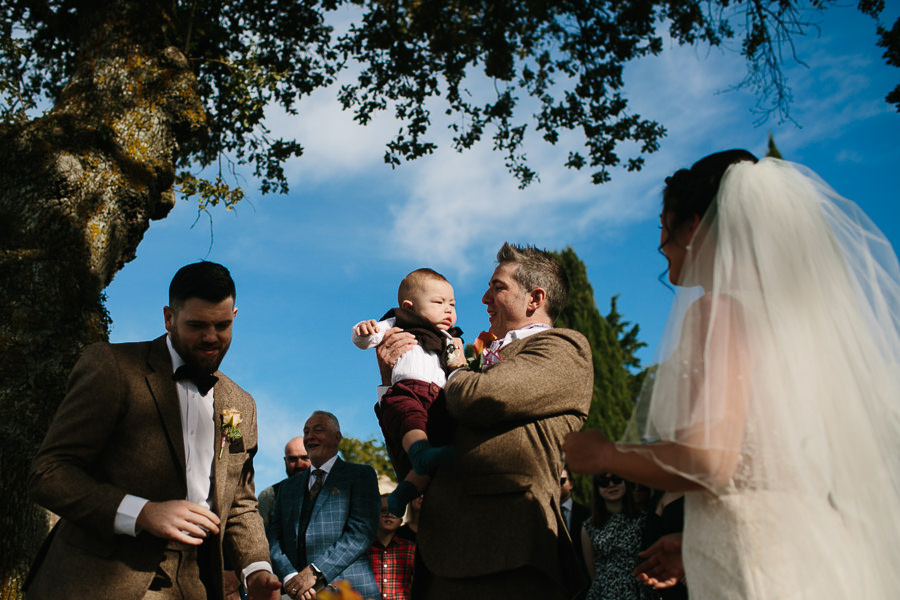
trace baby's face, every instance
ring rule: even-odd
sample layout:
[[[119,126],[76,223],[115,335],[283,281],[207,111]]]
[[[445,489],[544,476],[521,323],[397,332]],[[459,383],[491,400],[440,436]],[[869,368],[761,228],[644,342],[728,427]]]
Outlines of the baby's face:
[[[452,286],[445,281],[437,280],[426,280],[424,284],[415,289],[408,300],[411,304],[408,308],[434,325],[440,330],[446,331],[454,325],[457,319],[454,294]]]

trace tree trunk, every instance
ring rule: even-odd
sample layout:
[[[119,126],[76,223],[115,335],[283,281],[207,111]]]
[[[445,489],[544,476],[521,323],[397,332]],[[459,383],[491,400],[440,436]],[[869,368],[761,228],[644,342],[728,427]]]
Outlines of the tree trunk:
[[[117,1],[89,10],[72,25],[86,33],[73,77],[51,111],[39,119],[0,132],[0,311],[0,501],[3,505],[0,530],[3,547],[0,557],[0,599],[20,597],[24,575],[47,532],[49,514],[29,500],[25,487],[31,461],[65,392],[65,379],[85,345],[108,337],[108,316],[103,303],[103,289],[134,254],[151,220],[165,217],[174,204],[173,186],[177,145],[182,136],[194,134],[204,125],[204,112],[196,91],[196,81],[183,54],[166,42],[171,5],[144,0]]]

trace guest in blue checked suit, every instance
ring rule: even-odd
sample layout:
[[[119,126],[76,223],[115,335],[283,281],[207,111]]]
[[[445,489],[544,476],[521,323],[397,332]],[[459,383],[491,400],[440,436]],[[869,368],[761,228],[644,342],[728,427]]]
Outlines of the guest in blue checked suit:
[[[336,455],[341,435],[338,420],[332,413],[315,411],[304,426],[304,442],[312,466],[302,473],[288,479],[280,487],[267,533],[273,567],[277,575],[282,579],[285,593],[291,597],[305,600],[314,597],[316,592],[337,580],[347,580],[365,599],[381,597],[366,552],[376,536],[381,506],[375,471],[370,466],[345,462]]]

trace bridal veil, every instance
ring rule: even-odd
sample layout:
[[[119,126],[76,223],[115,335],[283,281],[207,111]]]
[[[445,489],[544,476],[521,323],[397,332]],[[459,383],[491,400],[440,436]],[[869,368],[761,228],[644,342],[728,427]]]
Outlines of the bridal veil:
[[[900,305],[900,268],[890,243],[856,205],[843,198],[806,167],[767,157],[757,163],[737,162],[726,170],[713,205],[706,213],[690,243],[671,314],[658,353],[658,361],[645,386],[623,443],[671,442],[685,450],[666,462],[652,454],[663,467],[704,485],[686,523],[685,554],[695,541],[703,556],[742,582],[743,591],[730,597],[888,598],[900,593]],[[694,575],[712,579],[720,574],[709,572]]]

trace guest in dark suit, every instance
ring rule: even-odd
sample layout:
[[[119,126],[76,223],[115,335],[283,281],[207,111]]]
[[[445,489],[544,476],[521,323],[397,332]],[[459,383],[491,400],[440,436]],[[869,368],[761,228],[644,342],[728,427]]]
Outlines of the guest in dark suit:
[[[272,562],[276,573],[283,580],[285,592],[293,598],[312,599],[317,591],[338,580],[347,580],[365,599],[381,597],[366,552],[376,536],[381,510],[381,503],[375,471],[370,466],[345,462],[336,455],[341,435],[338,420],[331,412],[315,411],[304,426],[304,442],[311,464],[309,469],[283,482],[276,497],[268,532]]]
[[[28,485],[33,500],[60,516],[26,582],[26,597],[36,600],[222,598],[224,563],[241,572],[251,598],[278,598],[279,584],[269,565],[264,532],[253,491],[253,456],[257,449],[256,407],[251,397],[217,369],[229,347],[236,313],[234,282],[225,266],[203,261],[182,267],[172,280],[164,316],[168,334],[150,342],[119,344],[98,343],[88,347],[70,375],[68,389],[34,461]]]
[[[593,373],[591,350],[586,338],[576,331],[551,328],[566,302],[568,283],[563,267],[549,254],[533,248],[504,244],[497,256],[498,263],[483,299],[496,340],[483,352],[484,365],[480,370],[460,369],[450,375],[445,388],[447,410],[456,423],[453,445],[459,458],[438,468],[424,499],[417,544],[430,575],[425,596],[428,600],[491,597],[544,600],[568,597],[575,590],[566,590],[560,562],[560,532],[564,530],[560,508],[561,443],[567,433],[580,429],[587,415],[592,395]],[[385,368],[414,343],[409,333],[392,330],[376,353]]]
[[[581,533],[584,521],[591,517],[591,512],[590,508],[574,501],[571,495],[574,485],[567,468],[564,467],[561,474],[561,510],[564,522],[571,538],[575,555],[573,566],[576,570],[578,580],[584,583],[585,589],[589,580],[589,575],[584,560],[582,548],[582,538]]]
[[[286,478],[264,489],[258,493],[258,506],[260,514],[267,530],[270,521],[277,493],[281,485],[287,478],[300,473],[309,468],[310,462],[303,441],[303,437],[299,436],[291,439],[285,446],[284,455]]]

